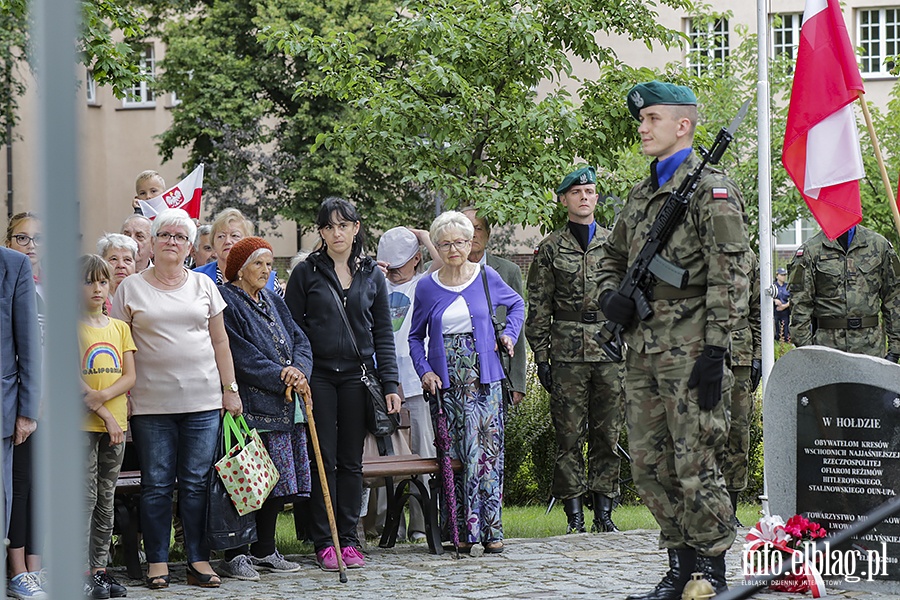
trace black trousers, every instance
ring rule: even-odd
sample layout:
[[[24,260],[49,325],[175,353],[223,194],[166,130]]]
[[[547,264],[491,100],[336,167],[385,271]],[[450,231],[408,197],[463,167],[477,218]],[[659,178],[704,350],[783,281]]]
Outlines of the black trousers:
[[[314,369],[310,381],[313,403],[313,413],[341,546],[358,546],[357,529],[361,507],[361,499],[363,487],[362,466],[363,443],[366,435],[365,410],[368,390],[360,380],[361,370],[350,372],[338,372]],[[312,470],[312,493],[308,504],[310,515],[309,532],[317,551],[333,545],[319,476],[310,437],[310,455]]]
[[[31,434],[25,442],[13,448],[13,477],[11,515],[8,535],[10,548],[25,548],[26,555],[36,555],[41,553],[36,526],[34,472],[35,451],[36,447],[35,434]]]

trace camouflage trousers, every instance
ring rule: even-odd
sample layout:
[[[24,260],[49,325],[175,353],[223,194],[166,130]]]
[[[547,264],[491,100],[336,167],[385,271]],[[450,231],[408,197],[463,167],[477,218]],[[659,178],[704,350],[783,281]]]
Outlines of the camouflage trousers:
[[[553,391],[550,404],[551,417],[556,431],[557,452],[550,493],[558,499],[576,498],[591,490],[612,497],[619,495],[619,472],[620,458],[616,448],[623,423],[622,367],[617,363],[591,362],[552,362]],[[587,479],[585,475],[584,445],[586,441],[588,446]]]
[[[738,492],[743,490],[747,487],[748,479],[748,460],[750,444],[750,422],[752,417],[754,404],[754,396],[751,391],[750,366],[735,366],[732,370],[735,382],[732,388],[730,412],[730,426],[726,443],[719,457],[719,463],[728,492]]]
[[[732,509],[716,457],[725,443],[728,429],[728,412],[733,376],[726,367],[723,383],[723,398],[713,410],[699,410],[697,389],[689,390],[687,384],[692,369],[702,350],[702,342],[659,353],[647,354],[629,350],[627,354],[625,383],[627,424],[634,482],[643,501],[660,526],[660,547],[670,549],[692,547],[702,555],[715,556],[727,550],[735,539],[735,529],[731,522]]]
[[[86,524],[89,528],[87,534],[89,567],[94,568],[106,568],[113,528],[115,487],[124,457],[125,443],[110,446],[110,436],[104,432],[84,432],[87,450],[87,473],[85,490],[86,496]]]

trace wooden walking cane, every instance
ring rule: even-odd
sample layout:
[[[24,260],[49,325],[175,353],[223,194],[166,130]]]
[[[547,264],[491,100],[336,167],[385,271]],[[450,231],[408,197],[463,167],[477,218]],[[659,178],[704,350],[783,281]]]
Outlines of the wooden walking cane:
[[[327,515],[333,543],[339,568],[339,577],[342,584],[347,582],[346,568],[342,556],[333,508],[327,480],[327,474],[324,468],[313,415],[311,399],[311,393],[307,385],[302,397],[310,435],[314,452]],[[286,392],[287,401],[293,401],[293,386],[288,386]]]

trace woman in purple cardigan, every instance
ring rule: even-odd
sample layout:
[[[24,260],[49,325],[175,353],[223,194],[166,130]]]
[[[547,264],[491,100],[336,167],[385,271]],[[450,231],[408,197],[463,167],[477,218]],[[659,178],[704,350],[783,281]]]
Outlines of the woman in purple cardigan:
[[[451,438],[450,456],[463,464],[462,472],[456,474],[457,526],[462,549],[466,550],[476,543],[482,543],[486,553],[499,553],[503,550],[501,511],[504,452],[504,433],[502,387],[503,374],[483,281],[486,275],[492,305],[507,307],[507,322],[501,341],[510,357],[524,321],[524,301],[500,277],[492,268],[467,261],[474,231],[470,220],[460,212],[448,211],[436,218],[431,227],[430,236],[443,262],[443,266],[417,283],[409,338],[410,354],[424,390],[433,394],[441,390]],[[424,342],[428,337],[427,356]]]

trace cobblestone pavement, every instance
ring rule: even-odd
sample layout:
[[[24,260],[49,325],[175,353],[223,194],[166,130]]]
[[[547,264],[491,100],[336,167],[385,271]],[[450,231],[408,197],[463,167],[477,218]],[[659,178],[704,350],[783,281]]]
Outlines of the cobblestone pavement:
[[[128,598],[132,600],[208,600],[336,599],[341,598],[387,600],[397,598],[440,600],[471,599],[623,599],[627,594],[649,590],[657,583],[666,569],[665,554],[657,548],[657,531],[635,530],[617,534],[584,534],[535,539],[508,539],[503,554],[455,559],[451,551],[439,556],[429,554],[425,545],[402,544],[390,550],[373,546],[365,551],[367,568],[348,570],[348,583],[340,584],[337,573],[326,573],[316,567],[312,554],[289,557],[304,566],[295,574],[263,574],[259,583],[225,579],[221,588],[210,590],[186,585],[184,564],[171,564],[172,584],[167,590],[150,591],[139,582],[129,579],[122,568],[112,569],[115,576],[128,587]],[[899,597],[884,591],[862,589],[855,591],[829,589],[828,597],[870,600]],[[736,543],[728,558],[728,581],[733,587],[740,581],[740,544]],[[812,596],[768,592],[754,597],[764,600],[793,600]]]

